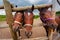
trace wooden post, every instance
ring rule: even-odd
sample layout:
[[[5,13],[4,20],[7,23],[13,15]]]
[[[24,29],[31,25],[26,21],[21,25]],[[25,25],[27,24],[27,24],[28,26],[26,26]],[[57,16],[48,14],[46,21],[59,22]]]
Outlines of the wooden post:
[[[9,25],[10,31],[13,38],[13,40],[17,40],[17,35],[12,29],[13,18],[11,5],[10,4],[7,0],[3,0],[4,6],[4,7],[6,14],[7,21]],[[9,36],[9,35],[8,34],[8,36]]]
[[[51,13],[52,11],[52,16],[55,20],[56,11],[56,7],[55,9],[56,3],[55,5],[56,1],[57,0],[52,0],[52,8]],[[54,34],[53,29],[51,29],[51,36],[50,34],[49,40],[53,40],[53,32]]]

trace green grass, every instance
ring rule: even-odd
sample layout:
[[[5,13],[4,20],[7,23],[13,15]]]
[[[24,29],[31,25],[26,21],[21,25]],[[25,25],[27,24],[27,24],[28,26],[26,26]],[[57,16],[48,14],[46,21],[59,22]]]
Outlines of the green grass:
[[[0,21],[5,21],[6,19],[6,15],[0,15]],[[39,18],[39,16],[37,15],[35,15],[34,18],[35,19]]]
[[[39,18],[39,15],[34,15],[34,19],[35,19]]]
[[[60,15],[60,11],[59,11],[55,13],[57,14],[56,15],[60,16],[58,15]]]
[[[4,15],[0,15],[0,21],[5,21],[6,20],[6,16]],[[39,18],[39,15],[35,15],[34,18],[35,19]],[[60,15],[60,11],[59,11],[55,13],[57,14],[55,15]]]
[[[6,20],[6,16],[4,15],[0,15],[0,21],[5,21]]]

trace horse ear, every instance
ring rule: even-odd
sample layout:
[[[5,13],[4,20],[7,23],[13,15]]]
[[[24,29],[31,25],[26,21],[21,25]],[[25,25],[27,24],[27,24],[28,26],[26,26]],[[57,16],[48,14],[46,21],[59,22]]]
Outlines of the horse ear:
[[[41,11],[40,7],[38,10]]]
[[[18,5],[14,6],[17,7],[17,6]]]
[[[45,7],[45,9],[48,9],[50,7]]]
[[[34,5],[32,5],[32,12],[34,9]]]

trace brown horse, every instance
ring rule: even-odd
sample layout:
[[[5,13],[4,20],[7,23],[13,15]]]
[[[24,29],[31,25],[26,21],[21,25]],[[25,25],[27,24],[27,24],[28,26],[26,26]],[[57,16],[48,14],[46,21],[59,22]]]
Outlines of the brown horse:
[[[24,13],[24,26],[26,29],[26,33],[25,31],[26,37],[27,35],[29,39],[29,36],[33,35],[32,34],[32,30],[31,32],[33,24],[33,20],[34,16],[31,9],[27,9]]]
[[[33,16],[34,16],[32,12],[33,12],[34,8],[34,6],[32,6],[32,10],[28,8],[27,10],[23,11],[16,12],[15,16],[14,17],[13,29],[14,31],[19,33],[19,37],[20,35],[20,30],[19,30],[22,26],[23,24],[26,30],[25,31],[25,33],[28,38],[32,35],[32,31],[30,30],[32,30],[33,22]]]
[[[40,18],[43,23],[44,23],[44,27],[47,33],[48,38],[51,34],[51,31],[52,33],[55,29],[59,30],[60,29],[59,25],[60,25],[59,21],[60,23],[60,18],[59,17],[55,17],[55,19],[52,17],[51,12],[52,11],[49,11],[47,7],[45,8],[37,9],[40,11],[39,15],[40,13]]]
[[[23,18],[22,20],[23,12],[16,12],[14,18],[14,20],[13,27],[12,27],[14,32],[18,33],[17,37],[18,35],[18,38],[21,38],[20,31],[21,26],[22,28],[22,22]]]

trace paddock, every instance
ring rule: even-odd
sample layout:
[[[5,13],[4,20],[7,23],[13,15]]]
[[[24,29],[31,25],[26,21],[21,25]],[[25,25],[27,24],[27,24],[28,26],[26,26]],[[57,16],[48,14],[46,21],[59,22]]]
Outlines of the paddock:
[[[46,40],[47,39],[45,29],[44,30],[43,26],[39,25],[42,23],[40,19],[38,18],[39,19],[34,19],[33,28],[32,30],[33,32],[32,36],[28,39],[25,35],[24,33],[24,29],[21,30],[22,40]],[[2,40],[4,39],[9,40],[7,39],[12,39],[10,31],[10,28],[9,27],[4,27],[2,28],[1,26],[0,30],[1,30],[0,36],[0,40],[2,39]],[[4,26],[9,26],[5,23],[7,22],[4,22],[0,23],[0,24],[4,23],[6,25]],[[41,22],[38,22],[39,21]],[[9,35],[9,36],[8,37],[8,35]]]
[[[12,36],[13,40],[17,40],[17,34],[12,30],[12,23],[13,23],[13,15],[12,15],[12,12],[16,12],[16,11],[23,11],[25,10],[28,9],[28,8],[31,9],[32,6],[20,7],[19,8],[16,8],[11,5],[10,2],[7,1],[7,0],[3,0],[4,5],[3,6],[0,6],[0,9],[5,9],[5,12],[6,12],[6,18],[9,25],[10,31],[11,32],[11,36]],[[55,5],[52,4],[49,5],[49,4],[47,5],[46,3],[45,5],[34,5],[34,9],[44,8],[44,7],[48,7],[48,8],[51,7],[51,11],[53,13],[53,17],[55,18],[55,10],[54,9],[55,7],[54,7]],[[34,32],[35,30],[38,30],[34,28]],[[40,29],[36,33],[42,29]],[[36,26],[38,28],[37,26],[39,25]],[[33,32],[33,29],[32,29]],[[37,35],[37,34],[34,34]],[[44,32],[42,31],[42,32]],[[43,29],[43,28],[42,28]],[[22,33],[21,33],[22,34]]]
[[[34,19],[33,28],[32,30],[33,32],[32,36],[28,39],[25,35],[24,33],[24,29],[21,30],[22,39],[20,40],[47,40],[49,38],[46,37],[46,33],[44,27],[43,28],[42,23],[40,19],[38,18],[36,19]],[[1,23],[0,21],[0,24],[4,23],[6,25],[4,26],[0,25],[3,27],[0,27],[1,32],[0,30],[1,33],[0,34],[0,40],[4,40],[2,39],[7,40],[12,40],[12,35],[11,37],[10,29],[6,23],[7,22],[3,22]],[[56,32],[54,35],[54,39],[57,35],[57,34]],[[60,40],[60,38],[58,39],[59,40]],[[40,22],[39,23],[39,21],[40,21]]]

